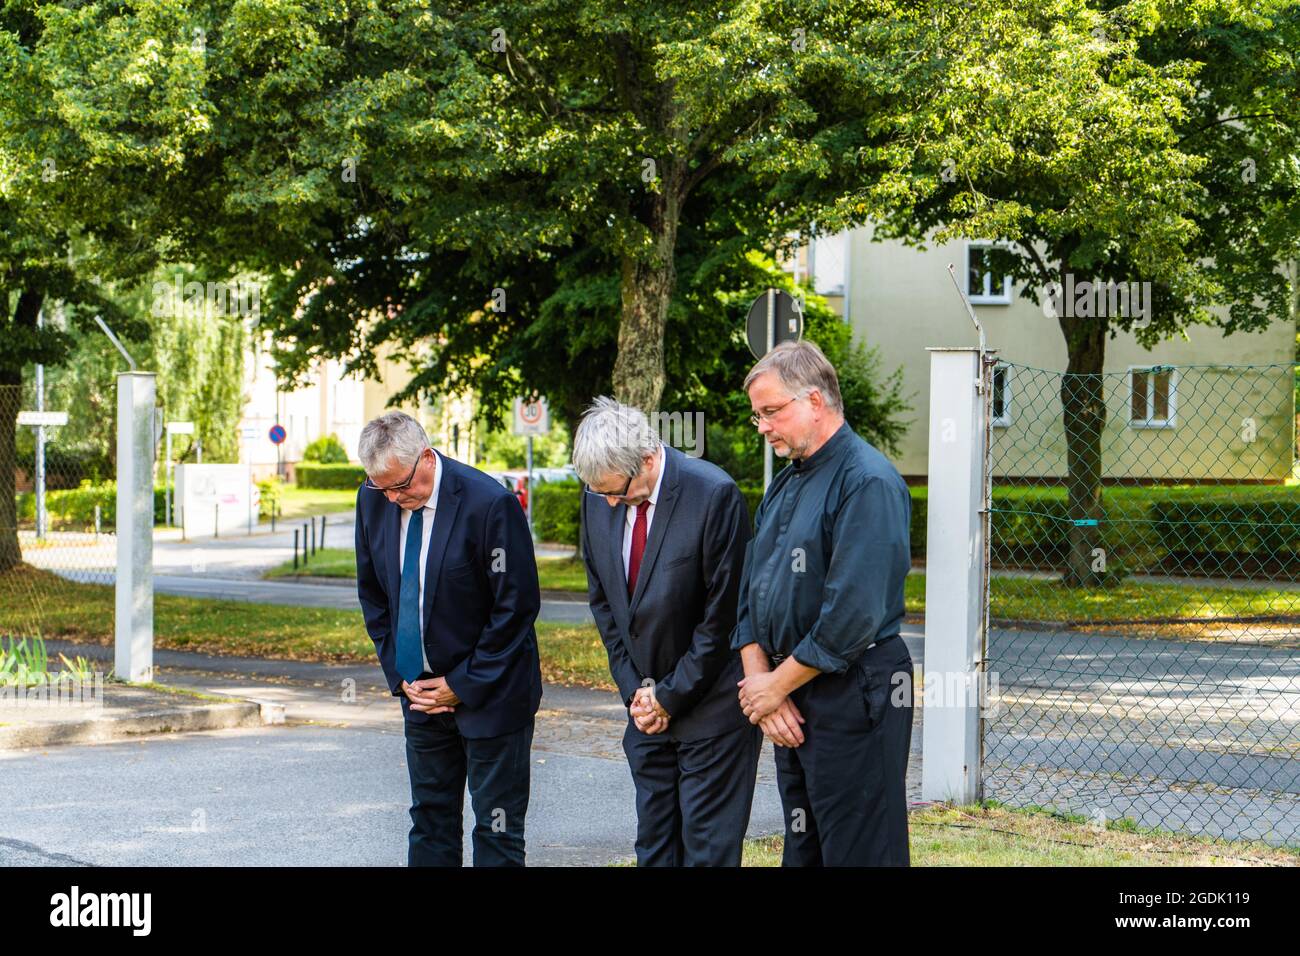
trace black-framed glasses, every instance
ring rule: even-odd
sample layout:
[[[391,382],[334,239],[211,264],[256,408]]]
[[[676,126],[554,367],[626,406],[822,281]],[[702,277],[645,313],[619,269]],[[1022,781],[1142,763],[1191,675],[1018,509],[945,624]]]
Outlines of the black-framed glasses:
[[[374,483],[370,476],[365,479],[364,484],[367,488],[381,492],[397,491],[401,491],[409,487],[423,458],[423,453],[422,451],[415,464],[405,480],[397,484],[382,487]]]
[[[604,498],[607,497],[614,497],[619,498],[626,497],[632,480],[636,476],[629,476],[622,491],[617,494],[613,493],[594,491],[589,489],[585,489],[585,493],[591,495]]]
[[[750,423],[755,427],[759,426],[760,422],[765,420],[769,421],[783,409],[791,403],[806,396],[807,389],[793,396],[776,408],[769,411],[751,414],[749,418]]]

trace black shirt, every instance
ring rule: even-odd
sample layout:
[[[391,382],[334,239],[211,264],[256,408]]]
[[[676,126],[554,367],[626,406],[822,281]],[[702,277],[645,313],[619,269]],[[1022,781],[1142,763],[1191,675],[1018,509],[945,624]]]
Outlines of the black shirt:
[[[892,464],[845,423],[809,458],[793,461],[773,479],[755,515],[755,535],[748,547],[740,588],[737,625],[730,641],[734,650],[756,641],[767,653],[792,656],[802,664],[827,672],[843,673],[871,642],[899,633],[905,611],[904,580],[910,568],[910,496],[907,486]]]

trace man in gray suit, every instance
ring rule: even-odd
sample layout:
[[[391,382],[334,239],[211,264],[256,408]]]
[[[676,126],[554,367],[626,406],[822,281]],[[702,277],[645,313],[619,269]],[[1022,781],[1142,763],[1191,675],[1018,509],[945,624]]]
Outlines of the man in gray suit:
[[[630,715],[623,741],[637,795],[636,857],[639,866],[709,865],[738,866],[753,799],[762,734],[736,706],[736,686],[743,676],[740,658],[729,646],[751,525],[744,500],[732,478],[711,463],[691,458],[661,442],[641,410],[602,397],[586,412],[575,434],[573,464],[588,490],[584,496],[583,541],[590,605],[609,657],[611,673]]]

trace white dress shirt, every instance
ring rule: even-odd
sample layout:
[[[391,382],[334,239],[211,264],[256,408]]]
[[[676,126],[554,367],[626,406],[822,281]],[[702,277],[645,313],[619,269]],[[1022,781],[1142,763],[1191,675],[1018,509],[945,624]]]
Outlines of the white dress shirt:
[[[659,451],[658,474],[654,487],[648,499],[649,505],[646,511],[646,534],[648,543],[650,530],[665,470],[666,452],[661,444]],[[630,557],[633,533],[638,507],[627,505],[626,510],[625,533],[622,554],[626,580],[630,572]]]
[[[422,507],[423,519],[421,530],[421,546],[419,556],[418,592],[419,596],[419,614],[422,661],[424,670],[431,673],[424,645],[425,618],[424,611],[425,575],[429,548],[434,521],[439,488],[444,466],[441,458],[435,450],[435,478],[431,495]],[[399,568],[404,568],[408,527],[412,511],[402,507],[400,519],[399,550]]]

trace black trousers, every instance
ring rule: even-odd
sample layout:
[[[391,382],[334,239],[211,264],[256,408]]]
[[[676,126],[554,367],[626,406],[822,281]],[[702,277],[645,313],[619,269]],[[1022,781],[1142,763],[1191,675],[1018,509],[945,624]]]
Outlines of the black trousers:
[[[637,825],[636,850],[637,866],[739,866],[744,838],[752,807],[762,735],[755,725],[695,741],[674,741],[666,734],[644,735],[630,719],[622,741],[636,789]]]
[[[775,759],[786,827],[782,866],[906,866],[910,863],[905,785],[912,730],[912,660],[901,637],[893,637],[871,647],[843,674],[823,673],[796,690],[790,697],[805,719],[802,729],[806,741],[797,748],[775,747]]]
[[[525,819],[529,798],[533,719],[520,729],[497,737],[476,739],[461,737],[451,713],[433,714],[428,721],[405,721],[406,754],[412,794],[411,820],[408,843],[408,866],[462,866],[463,854],[463,797],[467,783],[476,822],[472,834],[474,866],[524,866],[525,856]]]

